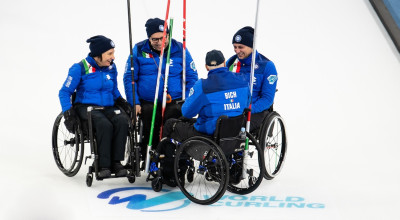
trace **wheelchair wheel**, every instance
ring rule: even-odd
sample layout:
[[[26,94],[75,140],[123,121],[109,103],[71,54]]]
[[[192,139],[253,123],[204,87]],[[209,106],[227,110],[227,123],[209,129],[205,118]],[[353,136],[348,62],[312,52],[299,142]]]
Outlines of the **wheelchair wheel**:
[[[247,132],[246,137],[249,138],[248,151],[245,159],[244,150],[235,152],[227,157],[230,169],[230,180],[227,189],[230,192],[243,195],[253,192],[261,184],[264,174],[264,164],[263,155],[262,151],[255,138]],[[243,176],[243,168],[245,168],[245,173]]]
[[[270,180],[277,176],[281,170],[283,166],[287,152],[287,143],[285,127],[283,120],[280,115],[276,112],[271,112],[267,117],[266,123],[262,127],[260,135],[260,144],[263,150],[264,155],[265,167],[265,171],[264,178]]]
[[[225,193],[229,178],[228,165],[225,157],[222,151],[216,143],[206,138],[197,136],[187,140],[180,145],[177,150],[174,165],[174,172],[176,181],[178,186],[187,198],[196,203],[204,205],[212,204],[220,199],[223,195]]]
[[[57,117],[55,121],[53,126],[52,137],[52,145],[53,155],[58,168],[67,176],[71,177],[77,174],[81,166],[83,160],[84,150],[84,141],[81,129],[79,128],[75,130],[75,133],[70,133],[67,129],[64,124],[64,118],[61,112]]]

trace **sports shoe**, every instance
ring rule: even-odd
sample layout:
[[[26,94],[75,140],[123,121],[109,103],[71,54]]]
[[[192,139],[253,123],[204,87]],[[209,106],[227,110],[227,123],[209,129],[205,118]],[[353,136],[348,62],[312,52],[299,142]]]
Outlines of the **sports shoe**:
[[[127,171],[122,164],[118,161],[119,162],[115,162],[112,166],[112,170],[111,168],[112,173],[115,173],[115,176],[120,177],[126,176],[127,175]]]
[[[97,177],[104,179],[102,178],[107,178],[111,177],[111,172],[109,168],[101,168],[97,175],[99,176]]]

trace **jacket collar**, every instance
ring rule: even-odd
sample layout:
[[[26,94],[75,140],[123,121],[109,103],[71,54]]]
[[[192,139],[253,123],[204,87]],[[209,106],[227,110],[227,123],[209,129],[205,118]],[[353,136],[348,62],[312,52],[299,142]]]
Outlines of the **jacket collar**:
[[[96,69],[101,70],[110,69],[111,67],[112,66],[100,67],[99,67],[95,60],[94,59],[94,58],[89,55],[85,58],[86,60],[90,65]]]
[[[223,72],[229,72],[228,68],[226,67],[222,67],[214,69],[213,69],[208,72],[208,75],[212,75],[217,74]]]
[[[253,53],[251,53],[247,58],[243,59],[239,59],[237,56],[236,54],[236,56],[238,59],[242,64],[251,65],[252,57]],[[258,52],[257,50],[256,52],[256,58],[257,58],[259,53]]]

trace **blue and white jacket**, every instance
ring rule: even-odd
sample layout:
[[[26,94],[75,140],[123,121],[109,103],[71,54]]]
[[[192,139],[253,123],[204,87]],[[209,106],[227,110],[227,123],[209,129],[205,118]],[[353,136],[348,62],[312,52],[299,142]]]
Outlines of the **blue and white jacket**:
[[[63,112],[64,112],[71,108],[71,96],[76,89],[76,96],[75,103],[90,104],[101,106],[114,106],[114,100],[121,96],[117,84],[117,71],[115,63],[108,67],[99,67],[93,58],[88,55],[85,59],[78,63],[73,64],[69,70],[67,78],[59,92],[59,97]]]
[[[210,135],[214,134],[217,119],[222,115],[226,115],[229,117],[237,116],[243,113],[244,109],[248,107],[248,103],[250,99],[249,83],[240,75],[235,74],[229,71],[227,67],[223,67],[209,71],[207,79],[202,79],[198,80],[190,91],[189,97],[186,100],[182,107],[182,113],[184,117],[191,118],[198,114],[197,120],[194,126],[197,131]]]
[[[154,101],[160,57],[157,53],[151,50],[149,41],[148,39],[141,42],[137,43],[133,49],[133,59],[134,71],[135,93],[136,95],[135,100],[136,104],[140,104],[140,99],[152,102]],[[182,65],[183,61],[182,56],[183,51],[182,47],[182,43],[176,41],[173,38],[171,41],[170,62],[167,91],[173,100],[182,98]],[[188,50],[186,48],[186,97],[196,81],[198,80],[198,74],[193,60]],[[133,105],[132,83],[131,66],[130,56],[126,63],[125,73],[123,77],[126,97],[128,102]],[[162,102],[164,82],[167,55],[166,51],[164,54],[162,71],[160,79],[158,101]]]
[[[257,113],[261,112],[270,108],[274,101],[278,77],[276,69],[274,63],[264,56],[256,51],[255,67],[254,74],[254,78],[251,108],[251,113]],[[227,66],[230,71],[243,74],[246,79],[250,84],[251,67],[252,55],[244,59],[238,59],[237,54],[228,59]]]

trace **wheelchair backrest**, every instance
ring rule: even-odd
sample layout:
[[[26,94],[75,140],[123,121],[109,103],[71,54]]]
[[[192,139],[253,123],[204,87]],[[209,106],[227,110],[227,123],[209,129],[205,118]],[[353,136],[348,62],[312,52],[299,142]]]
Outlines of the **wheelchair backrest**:
[[[215,142],[219,145],[225,154],[228,155],[241,150],[243,144],[245,140],[239,137],[239,134],[242,127],[245,127],[246,119],[246,110],[243,114],[235,117],[229,117],[225,115],[219,117],[217,121],[216,129],[214,134],[214,138]]]
[[[235,117],[229,117],[225,115],[219,117],[217,121],[216,129],[214,134],[214,138],[217,143],[218,143],[220,139],[230,137],[237,137],[242,127],[245,127],[246,120],[246,116],[247,115],[243,114]]]

